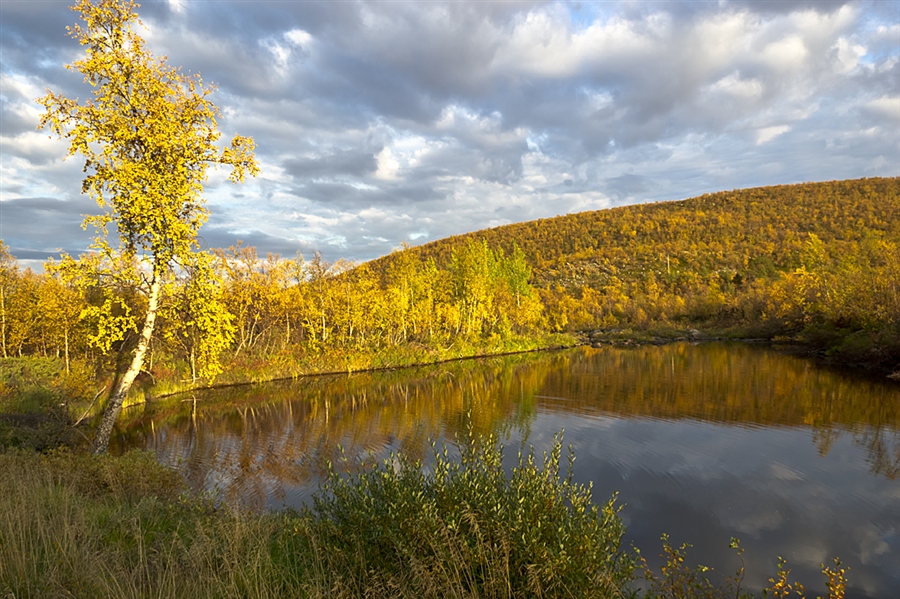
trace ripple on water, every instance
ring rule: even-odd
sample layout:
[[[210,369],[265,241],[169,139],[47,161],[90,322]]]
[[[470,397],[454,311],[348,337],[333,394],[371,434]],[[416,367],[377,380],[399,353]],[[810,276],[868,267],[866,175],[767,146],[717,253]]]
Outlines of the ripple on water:
[[[177,465],[194,487],[212,491],[229,501],[267,510],[307,505],[323,475],[325,461],[338,462],[342,452],[355,465],[399,451],[428,462],[431,440],[451,444],[470,427],[478,433],[497,432],[508,448],[506,463],[512,465],[517,448],[530,443],[541,453],[561,429],[576,452],[575,479],[594,484],[594,497],[602,501],[618,491],[629,538],[649,557],[658,554],[660,533],[669,532],[674,543],[691,542],[691,559],[732,573],[735,558],[726,549],[731,535],[740,537],[747,553],[747,588],[761,589],[775,570],[775,555],[785,555],[796,578],[808,584],[811,594],[824,592],[818,565],[838,555],[850,569],[853,597],[896,597],[900,576],[900,387],[824,370],[802,360],[762,348],[728,344],[674,345],[626,350],[579,350],[455,363],[427,369],[328,378],[224,390],[197,401],[197,412],[169,413],[157,420],[147,416],[114,441],[119,450],[134,446],[155,450],[164,462]]]

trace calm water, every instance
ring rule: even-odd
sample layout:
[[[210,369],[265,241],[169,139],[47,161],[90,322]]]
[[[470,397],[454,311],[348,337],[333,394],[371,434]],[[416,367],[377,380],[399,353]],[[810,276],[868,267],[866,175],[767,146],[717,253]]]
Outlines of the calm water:
[[[427,460],[431,440],[451,442],[468,427],[500,436],[511,461],[524,442],[543,452],[560,430],[577,455],[575,478],[582,482],[594,481],[594,496],[601,502],[618,490],[628,537],[649,559],[660,552],[659,536],[666,531],[674,543],[692,542],[689,558],[730,575],[740,565],[727,543],[735,535],[746,549],[747,588],[759,590],[776,571],[776,555],[786,557],[794,579],[806,583],[811,595],[826,592],[818,566],[838,555],[850,569],[849,597],[899,598],[900,590],[900,386],[819,368],[807,361],[751,345],[712,343],[624,349],[587,349],[470,361],[395,372],[325,377],[199,393],[177,405],[157,406],[126,414],[114,448],[140,447],[155,450],[163,462],[178,466],[196,488],[217,492],[224,500],[256,508],[273,509],[307,503],[322,475],[323,458],[337,458],[340,446],[352,460],[360,462],[399,450]]]

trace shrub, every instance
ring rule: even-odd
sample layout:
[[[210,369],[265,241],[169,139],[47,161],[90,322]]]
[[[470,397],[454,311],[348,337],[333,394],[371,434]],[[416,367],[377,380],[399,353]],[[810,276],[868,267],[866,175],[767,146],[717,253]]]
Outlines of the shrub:
[[[741,563],[740,567],[734,575],[724,578],[717,583],[710,579],[716,577],[717,573],[710,567],[699,565],[693,568],[687,562],[686,551],[691,545],[686,543],[677,548],[670,543],[668,535],[662,534],[663,552],[660,556],[666,559],[658,574],[653,571],[643,557],[639,557],[639,561],[644,571],[644,577],[651,585],[643,594],[644,599],[751,599],[752,595],[740,588],[744,577],[744,566],[743,549],[736,538],[731,538],[730,547],[736,551]]]
[[[544,597],[613,597],[625,594],[634,568],[633,556],[620,547],[624,530],[614,499],[599,507],[592,502],[591,488],[571,482],[574,457],[570,449],[568,475],[560,476],[561,439],[558,435],[549,454],[544,454],[543,469],[536,465],[533,450],[520,458],[508,477],[502,465],[503,448],[491,437],[477,441],[471,434],[460,445],[460,460],[450,459],[446,447],[435,451],[430,471],[424,471],[422,465],[395,454],[374,469],[346,478],[333,472],[314,499],[310,523],[310,538],[326,558],[328,571],[345,573],[337,585],[361,596],[374,588],[413,588],[421,596]]]
[[[15,358],[0,358],[0,447],[16,447],[41,451],[64,445],[71,445],[80,441],[72,425],[72,403],[86,403],[96,392],[97,384],[93,382],[87,368],[81,363],[73,362],[67,372],[65,362],[56,358],[31,356]]]

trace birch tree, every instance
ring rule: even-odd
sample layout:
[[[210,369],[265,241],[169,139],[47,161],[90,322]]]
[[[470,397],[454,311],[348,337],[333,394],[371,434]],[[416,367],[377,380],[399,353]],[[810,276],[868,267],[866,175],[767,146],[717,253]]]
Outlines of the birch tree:
[[[37,101],[46,108],[40,124],[69,143],[68,156],[83,155],[85,176],[81,190],[95,200],[103,212],[85,219],[85,226],[94,225],[97,234],[93,246],[102,259],[83,261],[84,276],[100,280],[126,279],[146,295],[146,309],[131,363],[108,400],[93,446],[94,453],[106,452],[112,429],[123,402],[144,361],[155,326],[164,279],[180,265],[197,263],[189,257],[197,247],[197,232],[208,216],[202,193],[208,167],[217,164],[230,166],[230,180],[240,182],[258,172],[252,139],[236,135],[227,147],[219,148],[218,111],[208,98],[215,86],[204,85],[199,75],[187,75],[151,54],[136,29],[140,24],[133,0],[81,0],[71,8],[80,15],[81,23],[67,29],[85,50],[85,58],[66,66],[81,73],[92,89],[92,96],[82,103],[51,91]],[[117,264],[133,264],[123,272],[96,272],[93,267]],[[111,224],[115,229],[115,237],[107,235]],[[82,263],[65,256],[63,262]]]
[[[10,253],[8,247],[0,239],[0,352],[3,358],[7,358],[9,354],[7,348],[8,314],[8,307],[9,297],[18,277],[18,266],[15,259]]]

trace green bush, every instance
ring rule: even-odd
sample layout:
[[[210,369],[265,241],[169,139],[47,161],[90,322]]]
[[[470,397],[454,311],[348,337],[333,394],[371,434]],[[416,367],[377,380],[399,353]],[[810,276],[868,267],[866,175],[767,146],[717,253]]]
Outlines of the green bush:
[[[12,358],[0,358],[0,412],[11,413],[46,413],[50,411],[65,411],[70,402],[88,400],[94,395],[99,387],[86,366],[79,362],[73,362],[67,372],[65,363],[62,359],[49,357],[28,356]]]
[[[326,570],[344,573],[337,586],[361,595],[372,588],[412,588],[422,596],[539,597],[613,597],[625,594],[634,569],[633,555],[620,547],[624,530],[614,498],[600,508],[592,502],[591,488],[571,482],[574,457],[570,451],[568,475],[560,476],[561,441],[558,436],[539,469],[532,452],[520,458],[508,477],[502,465],[502,447],[491,437],[475,441],[471,435],[460,444],[460,460],[451,459],[446,448],[435,450],[430,472],[403,457],[393,455],[381,465],[349,478],[332,473],[315,498],[310,520],[310,536],[327,560]]]
[[[76,403],[82,410],[96,394],[99,386],[93,379],[86,366],[74,361],[67,371],[65,361],[57,358],[29,356],[12,358],[0,358],[0,447],[14,447],[43,451],[62,445],[73,445],[83,439],[72,425]]]

